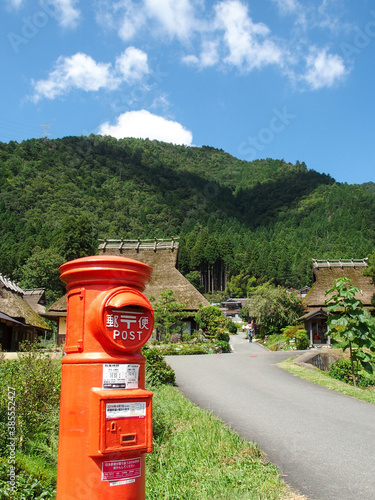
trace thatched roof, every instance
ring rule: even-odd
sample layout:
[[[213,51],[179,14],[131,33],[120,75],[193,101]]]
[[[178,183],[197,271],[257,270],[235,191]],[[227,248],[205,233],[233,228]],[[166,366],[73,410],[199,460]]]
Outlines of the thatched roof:
[[[64,296],[50,306],[48,310],[44,314],[43,312],[43,316],[47,318],[54,319],[61,317],[65,317],[67,312],[67,298],[65,294]]]
[[[153,269],[151,282],[147,284],[144,293],[148,299],[153,296],[159,301],[161,292],[170,289],[174,291],[174,296],[179,303],[185,304],[185,310],[192,311],[197,311],[201,305],[206,306],[210,304],[199,291],[177,270],[176,266],[178,254],[178,243],[174,240],[149,240],[145,242],[127,242],[123,240],[113,240],[105,245],[99,245],[99,254],[116,255],[134,259],[147,264]]]
[[[45,322],[31,307],[23,298],[22,294],[17,291],[5,286],[1,280],[0,285],[0,312],[18,321],[25,325],[27,325],[44,330],[50,330],[50,328]]]
[[[366,307],[371,307],[371,299],[375,292],[375,287],[370,277],[363,276],[363,270],[368,267],[365,259],[355,260],[345,261],[341,260],[329,261],[321,261],[313,260],[314,283],[311,289],[302,301],[309,307],[309,309],[323,307],[325,304],[325,300],[330,297],[325,295],[326,290],[332,288],[334,280],[339,278],[346,277],[350,279],[355,287],[361,290],[364,295],[358,295],[358,297]]]
[[[32,308],[36,313],[41,314],[45,312],[46,307],[46,303],[45,288],[38,288],[36,289],[27,289],[23,290],[23,298]]]

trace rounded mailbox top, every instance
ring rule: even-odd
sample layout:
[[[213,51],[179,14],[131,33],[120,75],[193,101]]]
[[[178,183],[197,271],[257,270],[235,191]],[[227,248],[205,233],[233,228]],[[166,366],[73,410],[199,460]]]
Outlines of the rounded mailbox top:
[[[97,256],[92,256],[76,259],[63,264],[59,269],[61,274],[60,279],[67,285],[67,289],[77,286],[83,286],[93,284],[100,284],[127,285],[135,287],[143,291],[146,285],[151,279],[152,268],[146,264],[136,260],[119,256],[105,255],[99,255]]]

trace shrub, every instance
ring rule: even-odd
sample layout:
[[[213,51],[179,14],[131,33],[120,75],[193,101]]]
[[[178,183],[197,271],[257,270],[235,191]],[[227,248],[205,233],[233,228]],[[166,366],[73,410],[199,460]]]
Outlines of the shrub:
[[[234,335],[237,334],[237,325],[230,319],[228,320],[227,321],[227,330],[228,330],[230,334]]]
[[[284,336],[291,340],[295,338],[297,331],[302,330],[303,330],[303,324],[299,324],[301,325],[292,326],[288,326],[284,328],[281,329],[282,332]]]
[[[207,306],[199,309],[196,314],[195,319],[200,328],[203,330],[204,334],[207,338],[214,338],[220,331],[224,329],[226,322],[226,320],[222,312],[219,307],[215,306]]]
[[[231,349],[229,343],[221,340],[220,340],[216,342],[216,346],[224,353],[230,353],[231,351]]]
[[[299,350],[303,350],[308,349],[310,345],[310,341],[308,336],[306,330],[302,329],[300,329],[295,332],[295,336],[296,348]]]
[[[58,420],[52,417],[58,410],[60,401],[61,361],[52,359],[49,354],[38,350],[36,344],[26,343],[22,344],[24,351],[19,353],[18,360],[8,360],[0,364],[0,451],[6,444],[6,430],[8,402],[8,387],[14,396],[15,412],[15,424],[19,449],[26,449],[30,440],[36,439],[48,441],[50,435],[53,421],[57,431],[58,427]]]
[[[221,331],[217,333],[216,338],[217,341],[223,341],[229,343],[230,337],[228,333],[223,331]]]
[[[144,347],[143,354],[146,358],[146,381],[149,386],[159,386],[165,384],[173,384],[175,381],[175,374],[173,370],[165,361],[162,355],[157,348],[152,348]]]
[[[349,359],[341,359],[331,365],[329,372],[329,376],[336,379],[351,385],[353,385],[353,378],[351,362]],[[357,385],[360,387],[366,387],[370,386],[375,385],[375,377],[370,375],[365,371],[362,368],[361,364],[355,364],[355,369],[357,381]]]

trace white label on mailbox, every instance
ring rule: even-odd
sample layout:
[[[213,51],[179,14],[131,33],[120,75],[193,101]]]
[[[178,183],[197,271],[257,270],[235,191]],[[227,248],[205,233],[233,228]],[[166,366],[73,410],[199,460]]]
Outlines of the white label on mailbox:
[[[140,365],[134,364],[103,364],[103,378],[102,385],[103,389],[137,389],[138,387],[139,371]]]
[[[146,402],[121,402],[117,403],[106,403],[106,420],[112,420],[122,418],[144,418],[146,415]]]

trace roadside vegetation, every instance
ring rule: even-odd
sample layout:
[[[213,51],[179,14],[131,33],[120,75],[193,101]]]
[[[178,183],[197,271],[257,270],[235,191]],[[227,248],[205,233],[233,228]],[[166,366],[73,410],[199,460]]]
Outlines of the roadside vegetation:
[[[61,369],[61,360],[51,358],[49,354],[38,349],[36,345],[24,343],[17,360],[5,360],[3,355],[0,361],[0,498],[6,500],[53,499],[55,495],[57,460],[60,391]]]
[[[283,328],[281,334],[275,334],[267,336],[263,339],[262,344],[269,349],[273,351],[281,350],[285,351],[296,350],[304,350],[309,348],[310,342],[306,331],[303,327],[303,325],[296,325]]]
[[[201,354],[226,353],[230,352],[229,341],[230,337],[229,333],[237,333],[237,326],[230,320],[226,319],[218,306],[211,306],[201,307],[195,315],[194,319],[197,325],[198,329],[190,333],[185,332],[184,315],[184,304],[178,303],[174,295],[173,290],[166,290],[161,292],[160,298],[157,302],[154,296],[150,299],[154,309],[154,316],[155,322],[154,329],[155,333],[152,339],[149,343],[155,350],[164,355],[190,355]]]
[[[278,365],[279,366],[292,374],[311,382],[352,397],[375,404],[375,391],[373,385],[366,388],[355,387],[351,384],[339,380],[329,375],[329,372],[322,371],[315,368],[312,369],[306,368],[298,364],[294,363],[293,358],[289,358]]]

